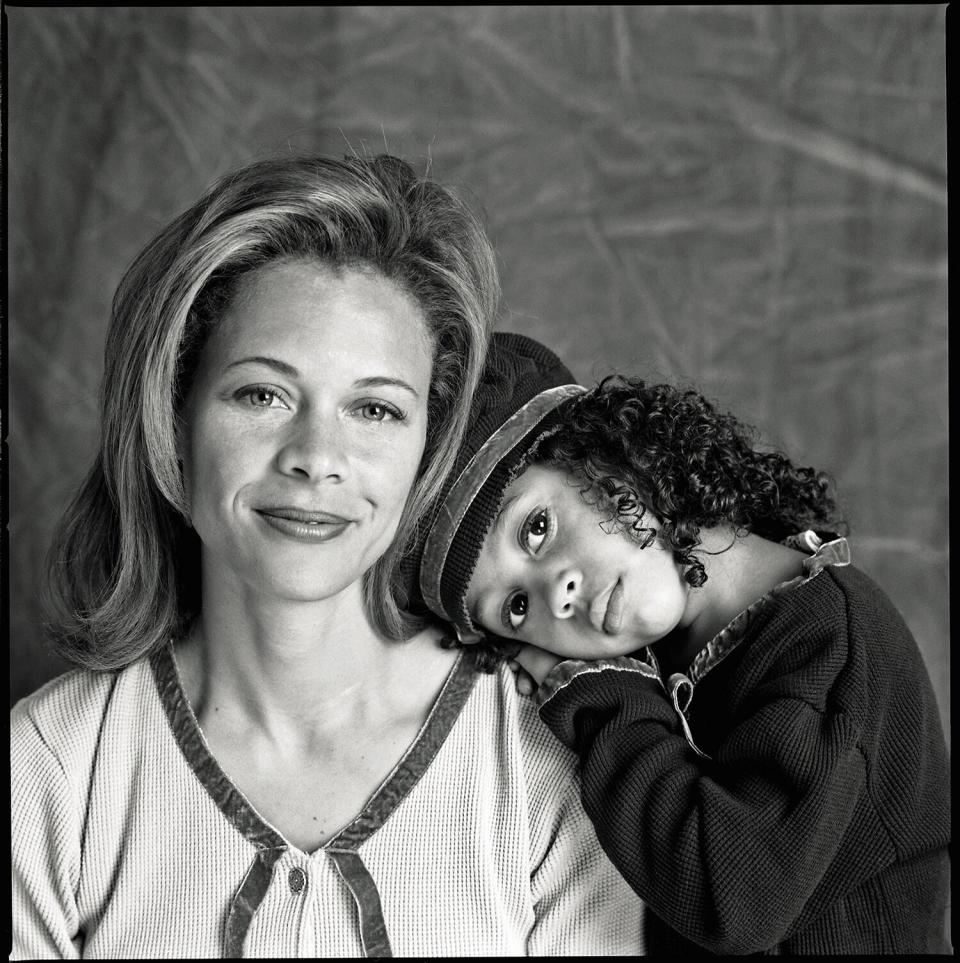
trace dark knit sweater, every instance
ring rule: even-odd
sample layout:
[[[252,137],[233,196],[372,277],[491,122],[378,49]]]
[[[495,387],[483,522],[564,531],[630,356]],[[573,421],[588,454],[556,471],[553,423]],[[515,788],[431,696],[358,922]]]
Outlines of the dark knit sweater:
[[[795,954],[949,952],[942,938],[949,888],[950,793],[948,756],[933,693],[918,647],[891,601],[866,575],[850,567],[827,569],[778,597],[753,617],[740,643],[697,682],[686,716],[700,756],[684,736],[679,716],[657,675],[639,660],[584,664],[550,692],[539,713],[558,737],[581,755],[583,803],[611,860],[646,903],[648,953]]]

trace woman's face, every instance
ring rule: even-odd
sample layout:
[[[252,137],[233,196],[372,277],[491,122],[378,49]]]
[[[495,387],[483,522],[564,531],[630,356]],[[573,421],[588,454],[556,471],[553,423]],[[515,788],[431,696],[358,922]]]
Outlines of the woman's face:
[[[534,465],[507,487],[500,513],[486,539],[467,590],[467,606],[474,623],[502,637],[534,644],[562,657],[591,659],[624,655],[661,639],[683,623],[689,591],[671,551],[658,540],[643,549],[626,535],[611,529],[599,511],[582,498],[577,480],[556,469]]]
[[[433,350],[425,318],[415,301],[393,282],[371,270],[349,269],[336,273],[318,261],[272,263],[245,276],[232,303],[205,345],[186,405],[186,429],[182,446],[185,486],[193,525],[203,545],[204,577],[224,578],[238,590],[303,602],[327,599],[353,585],[384,553],[392,541],[424,450]]]

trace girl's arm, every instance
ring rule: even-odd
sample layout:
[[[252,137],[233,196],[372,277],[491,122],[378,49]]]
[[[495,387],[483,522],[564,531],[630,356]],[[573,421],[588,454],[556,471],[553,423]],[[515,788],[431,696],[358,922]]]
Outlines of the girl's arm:
[[[581,758],[583,803],[604,848],[625,878],[657,915],[685,937],[717,953],[756,953],[783,940],[800,917],[830,864],[856,810],[866,776],[856,726],[844,711],[824,710],[803,699],[782,694],[789,686],[774,687],[750,708],[709,759],[696,754],[685,739],[673,707],[655,674],[645,664],[619,659],[617,665],[585,664],[585,671],[569,673],[572,663],[564,664],[569,678],[541,705],[541,716],[560,739],[577,751]]]

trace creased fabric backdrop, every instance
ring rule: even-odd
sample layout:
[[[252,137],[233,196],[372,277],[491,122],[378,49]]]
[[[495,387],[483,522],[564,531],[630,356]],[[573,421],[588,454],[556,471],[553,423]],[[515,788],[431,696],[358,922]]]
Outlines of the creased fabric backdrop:
[[[109,300],[124,268],[148,239],[224,171],[262,155],[290,150],[334,153],[391,151],[468,192],[482,209],[500,257],[506,304],[498,327],[526,332],[554,346],[581,379],[592,380],[615,369],[692,382],[759,429],[765,440],[834,475],[852,523],[854,559],[890,593],[918,638],[948,719],[945,5],[741,6],[7,8],[8,57],[11,698],[16,699],[64,668],[42,643],[37,592],[42,560],[55,519],[84,473],[97,442],[96,405]]]

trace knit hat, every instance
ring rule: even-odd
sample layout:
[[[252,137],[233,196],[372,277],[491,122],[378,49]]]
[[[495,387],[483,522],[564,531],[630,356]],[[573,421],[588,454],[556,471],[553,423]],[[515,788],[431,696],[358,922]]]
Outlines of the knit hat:
[[[558,422],[562,407],[585,390],[555,354],[538,342],[520,334],[494,333],[482,379],[474,397],[469,427],[441,496],[440,505],[425,539],[419,563],[419,586],[423,601],[434,614],[453,624],[461,641],[479,637],[466,608],[466,592],[486,535],[499,511],[504,492],[524,464],[529,452]]]

